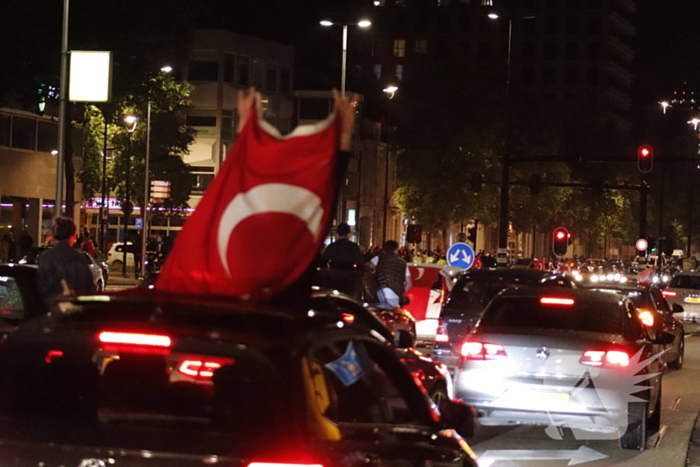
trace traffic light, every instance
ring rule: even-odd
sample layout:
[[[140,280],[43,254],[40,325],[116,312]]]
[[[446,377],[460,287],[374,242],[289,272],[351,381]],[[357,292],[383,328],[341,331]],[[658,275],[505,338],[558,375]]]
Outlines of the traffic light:
[[[482,191],[484,183],[484,179],[483,174],[482,174],[478,172],[473,172],[475,173],[472,173],[471,181],[471,185],[472,191],[477,192],[477,193]]]
[[[476,246],[477,236],[477,226],[475,225],[472,227],[468,228],[468,234],[467,239],[475,246]]]
[[[568,248],[569,241],[570,235],[567,229],[561,227],[556,229],[555,230],[553,236],[553,253],[557,256],[565,256],[567,252]]]
[[[422,226],[415,224],[411,224],[407,226],[406,243],[421,243],[422,239]]]
[[[648,173],[652,170],[653,166],[653,148],[649,145],[641,145],[638,149],[637,153],[638,163],[638,168],[640,172],[644,173]]]
[[[541,175],[537,174],[533,174],[530,178],[529,187],[530,193],[533,195],[537,195],[541,192],[542,188],[542,179]]]

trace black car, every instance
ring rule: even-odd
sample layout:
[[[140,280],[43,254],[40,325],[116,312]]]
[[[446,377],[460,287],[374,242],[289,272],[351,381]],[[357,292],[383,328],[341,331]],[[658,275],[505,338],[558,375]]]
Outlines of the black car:
[[[484,309],[494,296],[507,287],[519,285],[572,288],[576,287],[574,280],[566,274],[544,271],[517,269],[491,269],[471,269],[461,275],[450,292],[441,310],[439,326],[432,352],[432,356],[452,369],[456,366],[459,359],[459,347],[466,336],[475,325]]]
[[[395,352],[400,360],[407,368],[421,383],[433,401],[442,409],[446,401],[453,398],[453,385],[449,371],[445,365],[429,356],[425,355],[414,348],[415,338],[413,334],[404,330],[399,330],[393,334],[373,311],[350,297],[336,291],[331,291],[315,288],[312,297],[312,309],[322,311],[331,311],[342,314],[345,321],[349,321],[361,323],[379,334],[386,340],[395,344]]]
[[[681,369],[683,365],[685,344],[684,337],[684,327],[682,321],[676,317],[673,313],[681,313],[685,310],[679,305],[670,306],[658,288],[654,287],[616,285],[600,285],[595,289],[614,291],[630,298],[635,305],[641,320],[649,327],[649,333],[653,336],[660,331],[666,331],[674,336],[674,341],[666,347],[666,351],[660,359],[672,369]]]
[[[21,326],[0,347],[0,461],[17,466],[56,465],[109,465],[180,466],[210,464],[226,466],[294,465],[345,466],[431,464],[460,467],[475,466],[474,456],[465,441],[450,428],[469,436],[473,422],[472,413],[466,405],[450,401],[441,417],[382,336],[358,322],[348,323],[338,313],[311,310],[295,316],[283,309],[210,298],[180,296],[141,290],[129,294],[74,297],[69,311],[57,311]]]
[[[48,311],[48,307],[40,295],[36,281],[37,266],[29,265],[7,264],[0,266],[0,330],[4,330],[9,325],[15,325],[27,319],[44,314]]]

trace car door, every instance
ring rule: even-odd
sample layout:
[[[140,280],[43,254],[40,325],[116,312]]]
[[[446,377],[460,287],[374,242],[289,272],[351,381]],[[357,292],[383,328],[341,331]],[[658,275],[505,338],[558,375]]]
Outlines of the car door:
[[[654,288],[650,290],[651,298],[656,308],[658,318],[661,322],[661,330],[668,332],[674,335],[675,339],[673,344],[666,346],[667,351],[664,357],[664,361],[674,361],[678,358],[680,342],[683,338],[684,331],[682,323],[675,317],[671,308],[668,303],[663,297],[659,289]]]
[[[314,389],[316,407],[323,417],[339,429],[334,440],[328,441],[327,447],[346,465],[367,466],[434,464],[447,466],[458,465],[475,465],[469,455],[469,448],[460,447],[454,438],[439,433],[436,425],[439,415],[431,410],[428,401],[388,346],[364,336],[339,333],[314,342],[310,349],[306,360]]]

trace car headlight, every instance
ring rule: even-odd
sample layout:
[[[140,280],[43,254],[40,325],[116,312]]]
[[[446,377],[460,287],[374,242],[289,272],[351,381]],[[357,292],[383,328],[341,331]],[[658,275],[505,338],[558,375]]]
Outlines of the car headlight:
[[[659,278],[658,276],[654,276],[653,279],[653,283],[657,283],[659,282]]]
[[[614,278],[613,274],[608,274],[607,276],[607,280],[610,281],[614,280]]]
[[[668,282],[670,278],[669,277],[668,275],[663,275],[662,277],[662,281],[664,282]]]
[[[619,280],[621,276],[620,275],[619,273],[615,273],[614,276],[614,280]]]
[[[599,279],[598,275],[592,275],[590,279],[592,283],[593,281],[594,283],[599,281]]]
[[[621,283],[625,283],[627,282],[627,278],[625,276],[621,276],[619,279],[620,284]]]
[[[583,281],[583,277],[579,274],[574,274],[574,278],[577,282],[581,282]]]

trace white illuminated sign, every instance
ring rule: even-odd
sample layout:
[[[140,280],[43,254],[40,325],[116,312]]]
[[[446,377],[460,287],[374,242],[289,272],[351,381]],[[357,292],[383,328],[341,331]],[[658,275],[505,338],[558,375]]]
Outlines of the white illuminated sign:
[[[71,51],[70,56],[70,74],[69,93],[68,100],[76,102],[106,102],[110,100],[111,92],[111,52],[91,51]]]

